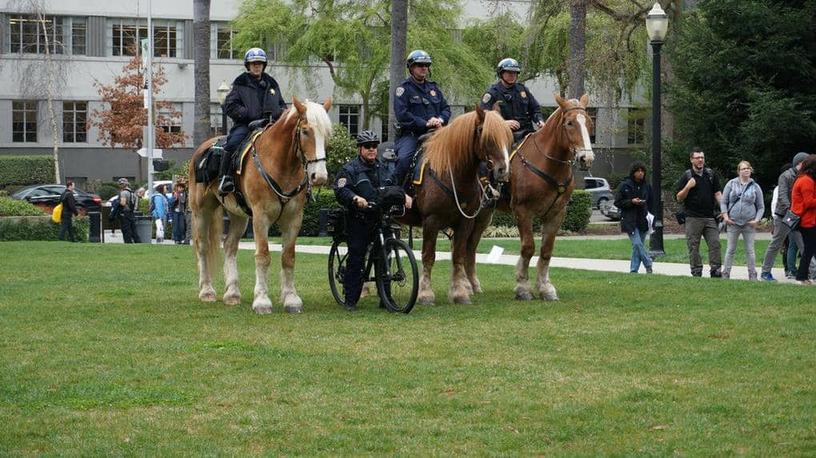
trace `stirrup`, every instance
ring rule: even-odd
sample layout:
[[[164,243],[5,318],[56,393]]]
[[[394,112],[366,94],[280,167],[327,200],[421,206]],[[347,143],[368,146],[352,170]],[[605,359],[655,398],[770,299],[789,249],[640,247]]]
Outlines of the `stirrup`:
[[[231,193],[235,191],[235,187],[234,183],[232,179],[229,175],[224,175],[221,180],[218,189],[219,194],[224,195]]]

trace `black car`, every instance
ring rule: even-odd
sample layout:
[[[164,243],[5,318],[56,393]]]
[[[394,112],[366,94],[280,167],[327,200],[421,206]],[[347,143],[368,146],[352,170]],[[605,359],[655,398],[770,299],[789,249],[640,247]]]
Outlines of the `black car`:
[[[58,204],[61,196],[66,191],[66,186],[59,184],[46,184],[42,185],[37,185],[24,188],[12,194],[11,197],[20,200],[25,200],[35,205],[53,208]],[[101,211],[101,199],[98,195],[82,191],[75,188],[74,195],[76,202],[78,208],[87,211]]]

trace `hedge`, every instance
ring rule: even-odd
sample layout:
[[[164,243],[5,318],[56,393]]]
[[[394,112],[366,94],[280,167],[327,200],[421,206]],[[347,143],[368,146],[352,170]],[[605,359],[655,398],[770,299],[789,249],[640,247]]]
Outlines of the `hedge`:
[[[50,216],[13,216],[9,217],[0,217],[0,241],[43,240],[58,240],[60,225],[52,221]],[[87,217],[73,218],[73,227],[78,240],[82,242],[87,242],[89,230],[89,221]]]
[[[26,201],[14,199],[6,196],[0,196],[0,216],[42,216],[45,212],[38,207],[35,206]]]
[[[357,155],[356,142],[349,134],[345,126],[341,124],[336,124],[333,129],[332,135],[327,146],[327,169],[330,181],[333,181],[335,174],[339,171],[342,166]]]
[[[0,188],[12,185],[21,186],[46,183],[53,183],[55,174],[54,169],[53,157],[49,156],[0,156]]]
[[[567,207],[566,214],[561,226],[562,230],[573,232],[581,232],[585,230],[589,223],[591,214],[591,197],[590,193],[584,190],[574,190],[569,203]],[[512,213],[494,212],[493,219],[491,225],[497,227],[516,227],[517,223]],[[541,218],[537,216],[534,220],[534,231],[537,233],[541,226]]]

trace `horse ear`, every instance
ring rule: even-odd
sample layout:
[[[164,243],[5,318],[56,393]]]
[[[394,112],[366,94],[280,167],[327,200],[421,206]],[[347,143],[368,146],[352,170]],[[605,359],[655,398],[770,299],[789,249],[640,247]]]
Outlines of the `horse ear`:
[[[296,96],[293,96],[293,104],[297,110],[299,114],[301,114],[305,113],[306,109],[306,107],[298,100]]]
[[[555,101],[556,101],[558,105],[563,109],[561,110],[567,110],[569,107],[567,101],[564,99],[558,94],[554,94]]]
[[[579,101],[581,107],[586,108],[588,104],[588,96],[589,95],[586,94],[582,95]]]
[[[484,121],[485,117],[485,113],[483,109],[477,104],[476,106],[477,120],[477,125],[482,124]]]
[[[330,97],[324,101],[323,106],[326,112],[327,110],[327,113],[330,109],[332,105],[332,98]]]

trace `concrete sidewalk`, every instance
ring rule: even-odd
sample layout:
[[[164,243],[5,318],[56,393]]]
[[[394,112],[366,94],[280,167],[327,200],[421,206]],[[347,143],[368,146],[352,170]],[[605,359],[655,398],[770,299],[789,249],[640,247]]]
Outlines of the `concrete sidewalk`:
[[[552,267],[610,272],[629,273],[630,260],[618,260],[552,257],[551,262]],[[658,260],[654,265],[653,270],[655,274],[674,276],[690,276],[689,264],[681,263],[663,263]],[[488,254],[477,254],[477,262],[481,264],[489,264],[515,266],[519,259],[519,255],[501,255],[488,260]],[[330,246],[296,245],[296,252],[301,253],[328,255]],[[747,266],[733,266],[731,274],[732,279],[748,280]],[[583,236],[563,237],[564,239],[581,240],[609,240],[627,237],[623,236]],[[113,234],[109,231],[105,231],[105,243],[122,243],[121,231]],[[791,280],[785,279],[783,268],[775,267],[771,273],[779,282],[796,283]],[[255,242],[240,242],[239,249],[244,250],[255,250]],[[437,252],[436,260],[451,260],[451,252]],[[278,252],[282,250],[282,245],[275,243],[269,243],[269,250]],[[538,256],[534,256],[530,263],[532,276],[538,260]],[[170,240],[164,240],[163,245],[174,246],[174,242]],[[417,260],[421,258],[420,250],[415,249]],[[704,272],[708,274],[708,267],[704,265]],[[682,235],[672,235],[672,237],[682,238]],[[646,269],[641,266],[641,274]],[[484,239],[488,244],[490,239]],[[761,258],[757,261],[761,264]],[[762,257],[758,252],[757,256]]]

